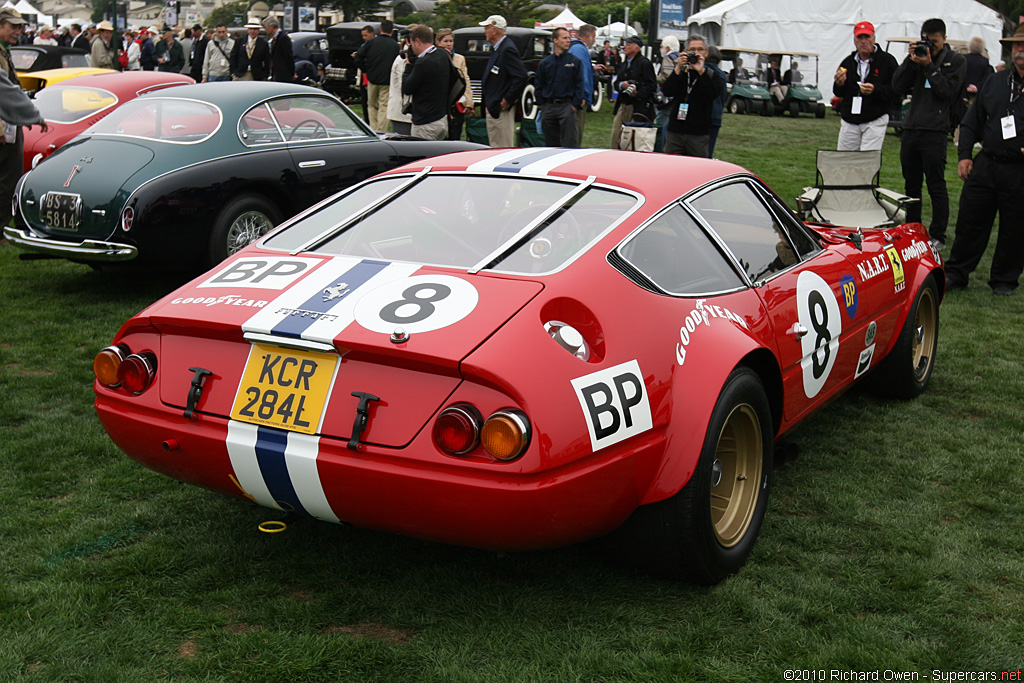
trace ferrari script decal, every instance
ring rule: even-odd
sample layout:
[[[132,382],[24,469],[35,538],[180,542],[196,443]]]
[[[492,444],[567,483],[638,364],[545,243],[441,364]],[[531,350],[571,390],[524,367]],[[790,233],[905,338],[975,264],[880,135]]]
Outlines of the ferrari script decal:
[[[570,381],[581,405],[594,452],[651,429],[652,425],[651,411],[642,373],[636,359],[613,367]]]
[[[828,285],[819,275],[810,271],[800,273],[797,282],[797,305],[799,322],[809,331],[800,338],[802,357],[800,364],[802,369],[804,390],[807,397],[812,398],[818,394],[825,384],[834,365],[838,351],[842,323],[837,299]]]

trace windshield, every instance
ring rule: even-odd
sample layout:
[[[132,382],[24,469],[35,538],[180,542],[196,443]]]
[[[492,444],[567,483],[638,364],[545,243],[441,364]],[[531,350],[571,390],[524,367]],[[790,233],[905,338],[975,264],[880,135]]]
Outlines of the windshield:
[[[96,113],[117,103],[117,96],[103,89],[77,86],[62,86],[58,85],[44,89],[38,92],[35,98],[35,106],[47,121],[62,123],[70,123],[84,119]]]
[[[581,191],[579,184],[540,179],[437,174],[416,181],[341,232],[323,240],[313,252],[384,259],[470,269],[476,267],[505,272],[544,273],[558,269],[583,252],[638,204],[631,194],[592,186]],[[343,224],[363,207],[408,183],[410,179],[389,177],[362,186],[267,240],[268,247],[292,250],[302,247],[314,237]]]
[[[213,105],[200,101],[165,98],[148,98],[144,97],[127,102],[84,132],[88,134],[124,135],[171,143],[195,144],[208,139],[220,126],[222,115],[219,109]]]

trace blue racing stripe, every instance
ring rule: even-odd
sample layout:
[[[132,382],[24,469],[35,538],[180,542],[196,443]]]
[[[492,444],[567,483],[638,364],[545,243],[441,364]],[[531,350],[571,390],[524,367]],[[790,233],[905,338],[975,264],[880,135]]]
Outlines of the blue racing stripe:
[[[273,328],[272,334],[289,337],[300,338],[303,332],[320,317],[317,313],[327,313],[346,298],[350,294],[389,265],[389,262],[369,260],[363,260],[336,278],[335,282],[326,289],[316,293],[296,308],[299,312],[292,313]]]
[[[547,148],[535,152],[527,153],[522,156],[507,162],[503,165],[495,167],[493,170],[497,172],[519,173],[530,164],[558,154],[564,153],[567,150],[559,148]]]
[[[264,480],[273,499],[285,510],[307,514],[299,499],[289,475],[285,455],[288,433],[274,428],[259,426],[255,448],[256,457]]]

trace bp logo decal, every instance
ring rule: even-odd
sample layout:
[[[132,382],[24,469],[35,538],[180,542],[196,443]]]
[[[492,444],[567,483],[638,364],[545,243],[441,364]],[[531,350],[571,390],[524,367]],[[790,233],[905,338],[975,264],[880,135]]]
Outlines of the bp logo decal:
[[[851,320],[855,318],[858,304],[858,294],[855,279],[850,275],[845,275],[840,280],[843,297],[843,301],[847,313]]]

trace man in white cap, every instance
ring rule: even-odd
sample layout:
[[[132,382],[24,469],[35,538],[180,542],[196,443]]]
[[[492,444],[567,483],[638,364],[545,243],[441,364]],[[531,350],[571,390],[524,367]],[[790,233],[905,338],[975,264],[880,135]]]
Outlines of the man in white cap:
[[[515,108],[525,86],[527,77],[527,72],[517,47],[511,40],[506,40],[507,22],[502,16],[492,15],[479,24],[485,27],[485,36],[493,48],[482,78],[482,96],[490,147],[514,147]]]
[[[58,45],[57,41],[53,36],[53,28],[48,25],[42,25],[39,29],[38,34],[33,41],[33,45],[50,45],[54,46]]]
[[[0,11],[0,196],[10,198],[15,186],[23,171],[23,136],[21,126],[40,125],[43,131],[48,129],[42,116],[21,88],[8,49],[11,44],[16,44],[24,23],[20,13],[12,7],[2,7]],[[0,203],[0,226],[8,226],[12,217],[11,204],[9,200]]]
[[[262,26],[258,23],[250,22],[244,26],[248,33],[247,39],[236,41],[230,58],[232,79],[237,81],[242,80],[251,80],[262,81],[267,80],[270,74],[270,52],[268,42],[259,35]]]

